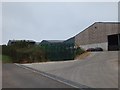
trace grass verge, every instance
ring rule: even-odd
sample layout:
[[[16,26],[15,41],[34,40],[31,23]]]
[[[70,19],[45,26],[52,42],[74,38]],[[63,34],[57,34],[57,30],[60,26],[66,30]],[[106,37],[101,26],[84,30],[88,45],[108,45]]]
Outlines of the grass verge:
[[[12,63],[12,58],[8,56],[4,55],[0,55],[0,61],[2,61],[2,63]]]

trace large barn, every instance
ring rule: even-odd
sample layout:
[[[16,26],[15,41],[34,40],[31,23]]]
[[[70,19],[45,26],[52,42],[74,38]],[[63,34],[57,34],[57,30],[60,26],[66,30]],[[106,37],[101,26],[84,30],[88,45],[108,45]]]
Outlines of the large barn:
[[[85,49],[99,47],[103,48],[103,50],[120,50],[120,23],[118,22],[96,22],[75,36],[75,46],[77,47],[81,47]]]

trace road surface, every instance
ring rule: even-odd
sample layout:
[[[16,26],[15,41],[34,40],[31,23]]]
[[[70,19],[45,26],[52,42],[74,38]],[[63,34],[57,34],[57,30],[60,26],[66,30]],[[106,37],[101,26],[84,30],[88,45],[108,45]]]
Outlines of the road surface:
[[[2,70],[3,68],[3,72],[2,75],[3,73],[2,80],[2,88],[74,88],[70,86],[63,83],[59,82],[55,80],[53,80],[49,78],[39,74],[35,72],[33,72],[29,70],[22,68],[14,64],[3,64]]]
[[[76,60],[56,62],[41,63],[25,64],[24,65],[28,67],[33,68],[37,70],[39,70],[47,73],[52,74],[65,79],[68,80],[72,81],[79,84],[85,85],[89,87],[96,88],[118,88],[118,52],[116,51],[111,51],[111,52],[106,51],[104,52],[94,52],[90,54],[91,55],[87,57],[83,60]]]

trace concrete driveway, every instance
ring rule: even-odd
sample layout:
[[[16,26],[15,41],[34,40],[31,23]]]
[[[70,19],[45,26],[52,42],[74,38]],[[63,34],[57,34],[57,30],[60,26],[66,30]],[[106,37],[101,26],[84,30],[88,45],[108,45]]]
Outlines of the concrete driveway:
[[[76,60],[64,61],[54,62],[40,63],[26,64],[22,64],[28,67],[48,73],[55,75],[59,77],[61,77],[67,80],[69,80],[75,82],[79,84],[85,85],[94,88],[118,88],[118,52],[116,51],[112,51],[110,52],[107,51],[103,52],[94,52],[92,53],[87,57],[83,60]]]

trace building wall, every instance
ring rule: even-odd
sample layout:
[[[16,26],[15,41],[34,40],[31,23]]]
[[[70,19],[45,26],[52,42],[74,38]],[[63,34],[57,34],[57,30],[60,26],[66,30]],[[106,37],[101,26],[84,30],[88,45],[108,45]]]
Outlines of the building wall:
[[[120,25],[120,23],[115,23],[109,22],[111,23],[107,22],[99,22],[95,23],[87,28],[86,29],[75,36],[75,46],[80,46],[86,49],[89,48],[101,47],[105,50],[109,49],[108,48],[107,41],[108,43],[107,37],[108,35],[117,34],[118,32],[118,25]]]
[[[106,42],[104,43],[100,43],[92,44],[84,45],[80,45],[80,47],[86,50],[89,48],[102,47],[103,50],[107,50],[108,48],[108,43]]]

